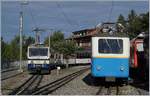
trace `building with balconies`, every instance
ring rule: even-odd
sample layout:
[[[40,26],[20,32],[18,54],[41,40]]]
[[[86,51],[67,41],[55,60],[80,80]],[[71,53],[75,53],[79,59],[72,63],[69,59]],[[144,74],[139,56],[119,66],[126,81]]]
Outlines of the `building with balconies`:
[[[80,48],[81,48],[83,49],[79,51],[79,49],[76,53],[78,58],[78,55],[80,57],[79,58],[86,57],[90,57],[91,55],[91,37],[96,36],[118,36],[116,35],[120,36],[118,35],[123,36],[121,35],[125,36],[122,34],[126,34],[123,32],[122,33],[122,29],[125,28],[121,25],[118,26],[116,23],[110,22],[104,22],[106,23],[99,24],[94,28],[81,30],[73,32],[72,33],[71,40],[75,41],[76,45]],[[116,28],[120,28],[121,26],[121,31],[120,29],[116,29]],[[82,56],[79,55],[84,55]]]
[[[88,58],[91,56],[91,37],[96,35],[97,33],[96,28],[92,28],[90,29],[86,29],[78,31],[72,32],[71,40],[72,38],[73,42],[74,40],[76,44],[79,48],[83,49],[79,51],[79,50],[76,52],[77,58],[83,58],[81,57]]]

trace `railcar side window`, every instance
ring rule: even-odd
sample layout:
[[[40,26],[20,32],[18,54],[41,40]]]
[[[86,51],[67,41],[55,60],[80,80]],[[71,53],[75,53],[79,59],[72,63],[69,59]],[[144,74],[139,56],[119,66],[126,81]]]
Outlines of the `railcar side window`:
[[[99,53],[109,53],[112,54],[110,53],[119,54],[123,53],[123,40],[121,39],[99,39],[98,43],[98,47]]]

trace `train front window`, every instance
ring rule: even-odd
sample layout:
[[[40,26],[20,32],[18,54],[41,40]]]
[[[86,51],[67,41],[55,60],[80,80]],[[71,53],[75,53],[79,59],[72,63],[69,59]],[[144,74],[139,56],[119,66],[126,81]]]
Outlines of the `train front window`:
[[[48,48],[29,48],[29,55],[30,57],[35,56],[48,56]]]
[[[119,54],[123,53],[123,40],[121,39],[99,39],[98,43],[98,47],[99,53],[109,53],[112,54],[110,53],[115,54]]]

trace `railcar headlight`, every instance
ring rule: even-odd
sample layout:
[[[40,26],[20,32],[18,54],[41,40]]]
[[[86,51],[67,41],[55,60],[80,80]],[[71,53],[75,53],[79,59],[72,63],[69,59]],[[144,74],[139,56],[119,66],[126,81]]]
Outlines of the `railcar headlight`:
[[[124,71],[124,67],[122,65],[120,68],[120,71]]]
[[[101,66],[96,66],[96,68],[98,71],[101,70]]]
[[[31,60],[30,61],[29,59],[28,64],[31,64]]]
[[[33,62],[34,61],[30,60],[29,59],[28,64],[33,64]]]

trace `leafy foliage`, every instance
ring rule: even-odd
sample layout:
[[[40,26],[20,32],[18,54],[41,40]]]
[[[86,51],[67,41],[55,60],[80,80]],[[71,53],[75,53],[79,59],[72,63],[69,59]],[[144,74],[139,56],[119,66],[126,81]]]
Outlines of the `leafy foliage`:
[[[5,43],[3,40],[3,38],[1,38],[1,45],[2,43],[1,49],[2,49],[1,53],[2,61],[9,60],[11,60],[16,61],[14,60],[19,60],[20,54],[20,50],[19,52],[20,48],[20,37],[19,36],[15,36],[15,38],[9,43]],[[31,44],[35,42],[33,41],[35,41],[33,37],[29,37],[23,36],[23,45],[22,54],[22,58],[25,59],[27,58],[26,54],[27,50],[27,47]]]
[[[123,24],[121,25],[126,26],[126,22],[124,17],[121,13],[118,18],[117,22]]]
[[[121,15],[118,17],[117,23],[118,22],[125,26],[126,30],[128,31],[128,35],[129,35],[131,39],[135,37],[140,33],[144,31],[144,32],[148,32],[149,28],[149,12],[148,12],[145,14],[139,14],[138,16],[134,10],[131,10],[129,14],[128,13],[128,17],[126,21],[123,16],[124,15],[119,14]],[[126,22],[127,21],[129,22]]]
[[[65,58],[66,57],[74,53],[76,49],[75,43],[72,41],[68,41],[64,39],[64,34],[62,32],[58,31],[54,32],[55,33],[51,36],[50,37],[50,44],[51,50],[55,51],[53,52],[58,52],[64,54]],[[47,37],[44,42],[45,44],[49,44],[49,37]]]
[[[54,33],[54,34],[50,36],[50,47],[54,49],[56,50],[54,51],[58,51],[57,44],[58,43],[64,40],[64,34],[62,32],[58,31],[57,31],[55,32]],[[49,37],[47,37],[44,42],[44,44],[48,44],[49,46]]]

